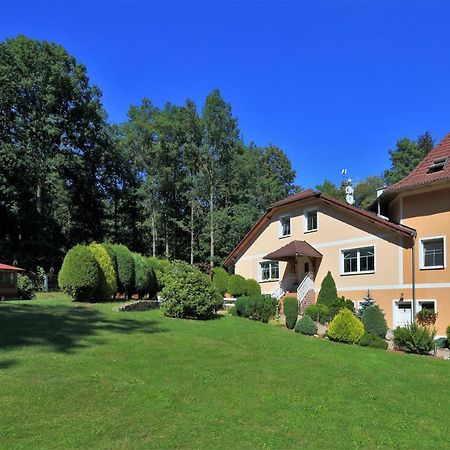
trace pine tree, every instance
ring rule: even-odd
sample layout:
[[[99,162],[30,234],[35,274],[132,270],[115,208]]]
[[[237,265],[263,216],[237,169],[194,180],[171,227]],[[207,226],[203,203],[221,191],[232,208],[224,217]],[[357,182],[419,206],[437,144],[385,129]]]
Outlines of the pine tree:
[[[364,310],[370,306],[373,306],[375,302],[374,302],[373,298],[370,293],[370,290],[367,290],[367,292],[363,300],[360,304],[360,306],[357,312],[357,316],[360,317],[361,317]]]

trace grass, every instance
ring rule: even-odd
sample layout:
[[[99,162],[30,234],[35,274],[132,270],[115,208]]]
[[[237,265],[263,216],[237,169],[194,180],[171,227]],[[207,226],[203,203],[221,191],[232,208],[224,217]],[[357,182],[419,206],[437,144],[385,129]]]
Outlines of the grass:
[[[26,448],[100,448],[104,449],[175,448],[443,448],[448,445],[448,413],[450,409],[450,364],[446,361],[339,344],[304,336],[275,327],[235,317],[225,317],[206,322],[186,321],[162,317],[159,311],[115,313],[112,303],[76,305],[59,294],[27,302],[7,302],[0,304],[0,447],[5,449]]]

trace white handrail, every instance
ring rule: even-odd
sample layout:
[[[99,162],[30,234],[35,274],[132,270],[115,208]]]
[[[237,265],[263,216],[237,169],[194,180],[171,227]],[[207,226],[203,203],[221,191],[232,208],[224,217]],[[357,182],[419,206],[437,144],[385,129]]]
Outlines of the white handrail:
[[[300,284],[297,289],[297,296],[299,307],[302,302],[310,290],[314,288],[314,283],[312,277],[312,273],[308,272],[305,276]]]
[[[274,289],[270,295],[278,300],[282,298],[285,294],[287,290],[294,280],[295,277],[293,275],[289,275],[279,282],[279,286],[278,287]]]

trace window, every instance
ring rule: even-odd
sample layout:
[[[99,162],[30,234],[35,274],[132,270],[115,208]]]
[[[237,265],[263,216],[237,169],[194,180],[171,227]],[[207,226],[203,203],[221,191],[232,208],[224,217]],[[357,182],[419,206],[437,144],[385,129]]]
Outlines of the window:
[[[261,262],[260,265],[260,280],[263,281],[269,281],[278,280],[279,278],[279,262],[275,262],[272,261],[268,262]]]
[[[435,301],[433,300],[429,300],[431,301],[419,301],[419,305],[420,309],[418,310],[422,310],[426,309],[435,312]]]
[[[316,231],[318,228],[318,219],[317,210],[313,210],[309,211],[306,211],[305,216],[305,231],[309,232],[310,231]]]
[[[291,233],[291,218],[288,216],[284,217],[283,216],[280,220],[280,237],[282,237],[289,236]]]
[[[446,166],[448,160],[447,156],[446,158],[442,158],[434,160],[432,164],[430,166],[427,173],[434,173],[442,171]]]
[[[348,274],[367,273],[374,272],[375,268],[375,258],[374,247],[369,247],[360,249],[342,250],[342,274]]]
[[[438,238],[430,238],[421,240],[421,269],[439,268],[443,268],[445,265],[444,242],[443,236]]]

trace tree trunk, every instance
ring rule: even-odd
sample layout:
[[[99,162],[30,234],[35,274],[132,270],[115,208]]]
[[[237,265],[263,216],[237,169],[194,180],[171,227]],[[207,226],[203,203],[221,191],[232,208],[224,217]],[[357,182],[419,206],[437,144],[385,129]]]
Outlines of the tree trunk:
[[[210,276],[212,276],[212,271],[214,267],[214,252],[215,254],[214,247],[215,243],[214,242],[214,221],[213,217],[214,207],[214,199],[213,190],[211,187],[210,198],[210,269],[211,271]]]
[[[152,211],[151,219],[152,235],[152,256],[155,257],[156,257],[156,238],[157,238],[155,226],[155,213],[153,208]]]
[[[190,228],[190,264],[193,265],[194,261],[194,200],[191,200],[191,207]]]

